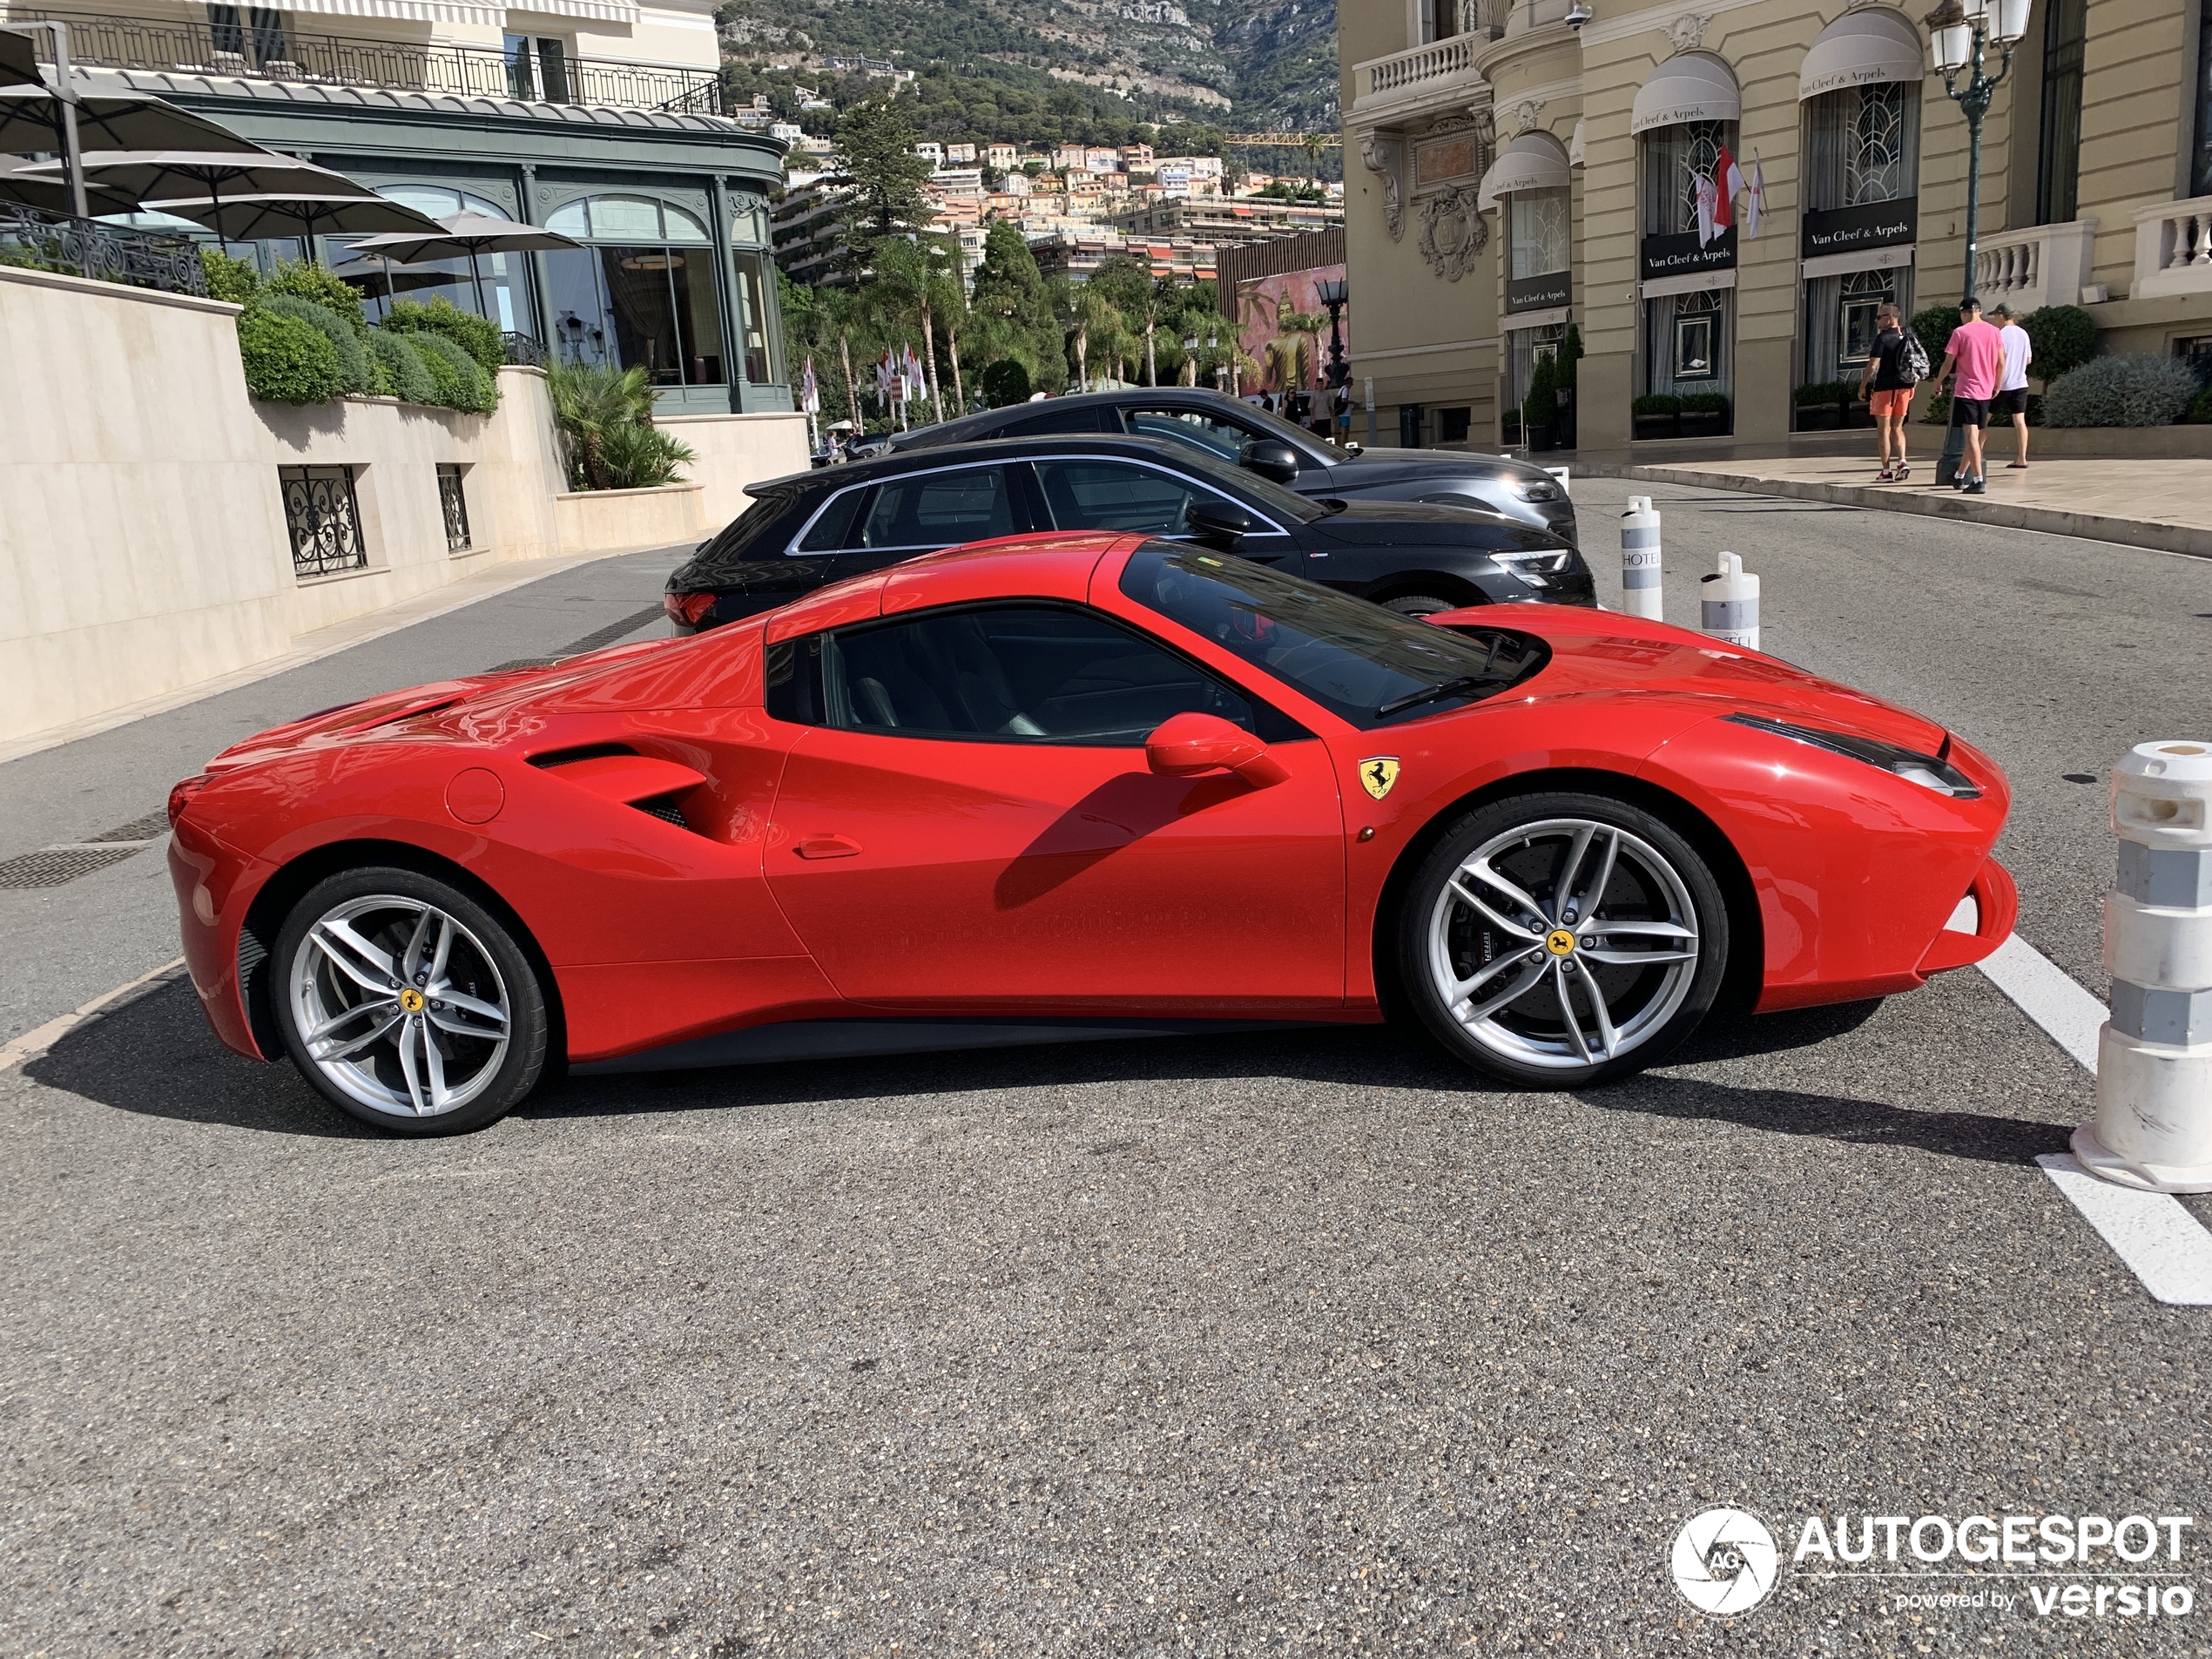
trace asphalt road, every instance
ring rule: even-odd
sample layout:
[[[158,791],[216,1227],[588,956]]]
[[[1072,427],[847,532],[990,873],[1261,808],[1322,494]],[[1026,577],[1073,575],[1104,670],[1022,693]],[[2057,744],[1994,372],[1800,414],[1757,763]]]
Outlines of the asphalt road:
[[[1125,1044],[570,1082],[477,1136],[399,1144],[359,1132],[290,1074],[219,1051],[182,985],[156,986],[0,1080],[0,1230],[9,1264],[0,1308],[0,1651],[13,1654],[919,1654],[2204,1652],[2212,1608],[2150,1621],[2012,1608],[1902,1608],[1898,1581],[1786,1575],[1764,1606],[1724,1622],[1696,1613],[1667,1571],[1676,1528],[1711,1503],[1751,1508],[1791,1548],[1806,1515],[2197,1515],[2209,1507],[2204,1312],[2156,1305],[2034,1165],[2088,1110],[2087,1076],[1975,972],[1883,1003],[1711,1030],[1658,1073],[1575,1097],[1488,1091],[1421,1044],[1381,1030]],[[2022,934],[2096,990],[2094,927],[2112,858],[2101,776],[2133,740],[2195,733],[2212,718],[2212,566],[2127,550],[1759,498],[1664,489],[1672,617],[1693,618],[1695,569],[1725,545],[1764,577],[1770,648],[1941,718],[2005,764],[2019,793],[2004,854],[2022,880]],[[0,768],[0,856],[135,819],[233,735],[366,691],[555,650],[649,606],[661,564],[636,558],[588,567],[258,686]],[[0,1030],[19,1032],[175,954],[152,852],[42,894],[0,893],[11,951]],[[1629,487],[1578,480],[1588,547],[1612,598],[1609,517]],[[2208,1515],[2166,1580],[2202,1592]]]

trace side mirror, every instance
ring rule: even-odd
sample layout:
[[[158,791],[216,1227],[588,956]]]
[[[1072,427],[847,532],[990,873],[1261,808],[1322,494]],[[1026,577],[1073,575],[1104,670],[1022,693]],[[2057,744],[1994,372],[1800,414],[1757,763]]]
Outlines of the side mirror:
[[[1276,483],[1288,485],[1297,478],[1300,469],[1298,453],[1285,442],[1274,439],[1258,439],[1247,443],[1240,453],[1239,465]]]
[[[1231,771],[1254,787],[1264,788],[1286,781],[1291,773],[1256,736],[1220,718],[1189,711],[1170,718],[1151,733],[1145,743],[1148,765],[1153,773],[1174,777],[1190,777],[1217,770]]]
[[[1251,513],[1228,502],[1194,499],[1185,507],[1184,522],[1194,536],[1202,543],[1224,551],[1233,551],[1244,536],[1251,532],[1256,523]]]
[[[1347,440],[1341,446],[1347,457],[1355,458],[1364,452],[1364,445],[1356,441]]]

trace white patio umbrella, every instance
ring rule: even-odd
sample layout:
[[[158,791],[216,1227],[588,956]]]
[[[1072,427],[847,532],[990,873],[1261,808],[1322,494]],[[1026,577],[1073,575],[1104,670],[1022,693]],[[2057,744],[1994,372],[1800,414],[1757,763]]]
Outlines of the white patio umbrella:
[[[487,315],[478,260],[480,253],[571,249],[583,246],[569,237],[524,223],[469,212],[437,218],[435,233],[408,233],[372,237],[354,245],[357,252],[373,253],[402,264],[464,256],[469,260],[480,315]]]
[[[435,222],[411,208],[374,194],[348,195],[301,190],[255,195],[148,202],[149,209],[191,219],[216,230],[224,240],[253,241],[415,229]]]
[[[255,148],[246,152],[185,150],[88,151],[82,156],[81,171],[87,180],[126,192],[155,211],[172,212],[171,203],[208,203],[219,207],[227,198],[280,196],[327,200],[379,199],[367,185],[302,158]],[[206,219],[226,243],[233,239],[217,224]],[[24,170],[33,175],[56,164]],[[182,217],[201,218],[198,213],[179,213]]]
[[[91,96],[35,84],[0,84],[0,154],[59,153],[64,188],[72,193],[71,211],[81,216],[89,210],[89,199],[76,193],[82,184],[81,152],[85,144],[111,150],[192,149],[206,152],[266,153],[257,145],[214,122],[153,98]],[[25,38],[0,31],[0,40]],[[57,74],[57,84],[66,88],[68,77]]]
[[[59,214],[74,215],[77,207],[67,180],[45,172],[32,172],[32,165],[11,156],[0,155],[0,201],[19,203]],[[139,204],[127,194],[98,184],[86,186],[86,206],[91,214],[125,213],[133,211]]]

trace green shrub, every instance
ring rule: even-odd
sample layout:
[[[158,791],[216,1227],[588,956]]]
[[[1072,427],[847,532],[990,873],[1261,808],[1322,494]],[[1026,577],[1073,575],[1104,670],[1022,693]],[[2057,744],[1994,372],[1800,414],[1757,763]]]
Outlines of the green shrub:
[[[2149,427],[2174,423],[2188,409],[2200,391],[2195,374],[2188,364],[2173,356],[2114,355],[2100,357],[2073,369],[2052,385],[2044,400],[2044,422],[2050,427]]]
[[[361,339],[341,314],[324,305],[287,293],[274,291],[273,285],[265,288],[253,303],[260,308],[306,323],[329,340],[340,360],[342,393],[368,395],[373,388],[372,364]]]
[[[681,481],[678,469],[696,462],[695,452],[663,429],[641,422],[626,422],[609,428],[602,436],[601,455],[615,489],[652,488]]]
[[[427,306],[404,300],[395,301],[381,326],[395,333],[443,337],[461,347],[491,377],[505,361],[505,346],[496,324],[470,313],[462,311],[441,296]]]
[[[1931,392],[1921,417],[1923,424],[1944,428],[1949,424],[1951,399],[1950,394]]]
[[[981,388],[987,404],[995,409],[1028,401],[1033,389],[1028,370],[1021,361],[1012,357],[997,359],[984,368],[981,380]]]
[[[1824,382],[1809,382],[1796,387],[1793,395],[1794,404],[1800,408],[1816,408],[1850,402],[1856,395],[1858,383],[1854,381],[1832,381]]]
[[[1551,427],[1556,419],[1556,395],[1559,379],[1553,359],[1547,357],[1538,362],[1533,373],[1529,388],[1521,405],[1524,427]]]
[[[2047,306],[2017,320],[2028,335],[2033,357],[2032,372],[2047,383],[2090,361],[2095,356],[2099,331],[2096,322],[2087,311],[2077,305]]]
[[[1638,396],[1632,401],[1631,409],[1632,415],[1672,415],[1678,414],[1683,407],[1683,400],[1673,395],[1662,394],[1650,394]]]
[[[429,405],[439,403],[438,385],[415,344],[406,337],[374,328],[368,336],[368,348],[388,388],[387,394],[412,403]]]
[[[450,357],[428,348],[427,335],[408,342],[415,347],[419,361],[432,381],[433,395],[428,401],[442,407],[459,408],[464,393],[462,379]]]
[[[358,337],[368,330],[359,291],[317,261],[280,261],[276,273],[266,281],[262,293],[293,296],[320,305],[344,320]]]
[[[2191,424],[2212,424],[2212,386],[2202,390],[2193,399],[2182,417],[2182,422]]]
[[[257,271],[250,262],[232,258],[213,249],[202,247],[199,253],[211,299],[244,306],[253,299],[260,284]]]
[[[1680,408],[1683,413],[1725,414],[1730,407],[1726,395],[1716,393],[1697,393],[1683,395],[1680,399]]]
[[[1939,365],[1950,335],[1959,324],[1959,309],[1955,303],[1949,305],[1939,304],[1927,307],[1914,314],[1908,325],[1927,351],[1932,369]]]
[[[458,410],[487,414],[498,406],[496,388],[481,364],[454,340],[436,333],[415,334],[411,341],[439,384],[442,401]],[[438,364],[443,363],[452,374],[450,382],[438,374]]]
[[[339,395],[343,388],[343,369],[336,348],[325,334],[307,322],[256,304],[240,314],[236,322],[248,390],[258,399],[300,405],[325,402]]]

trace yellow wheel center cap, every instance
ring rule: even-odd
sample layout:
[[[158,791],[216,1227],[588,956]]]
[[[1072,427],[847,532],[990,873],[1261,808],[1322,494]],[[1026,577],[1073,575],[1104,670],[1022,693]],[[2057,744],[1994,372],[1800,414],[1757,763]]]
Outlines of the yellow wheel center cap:
[[[426,1004],[426,999],[420,990],[411,986],[401,988],[399,997],[399,1003],[403,1011],[410,1015],[421,1012]]]
[[[1557,928],[1548,934],[1544,941],[1546,948],[1556,957],[1564,957],[1572,954],[1575,947],[1575,935],[1567,928]]]

